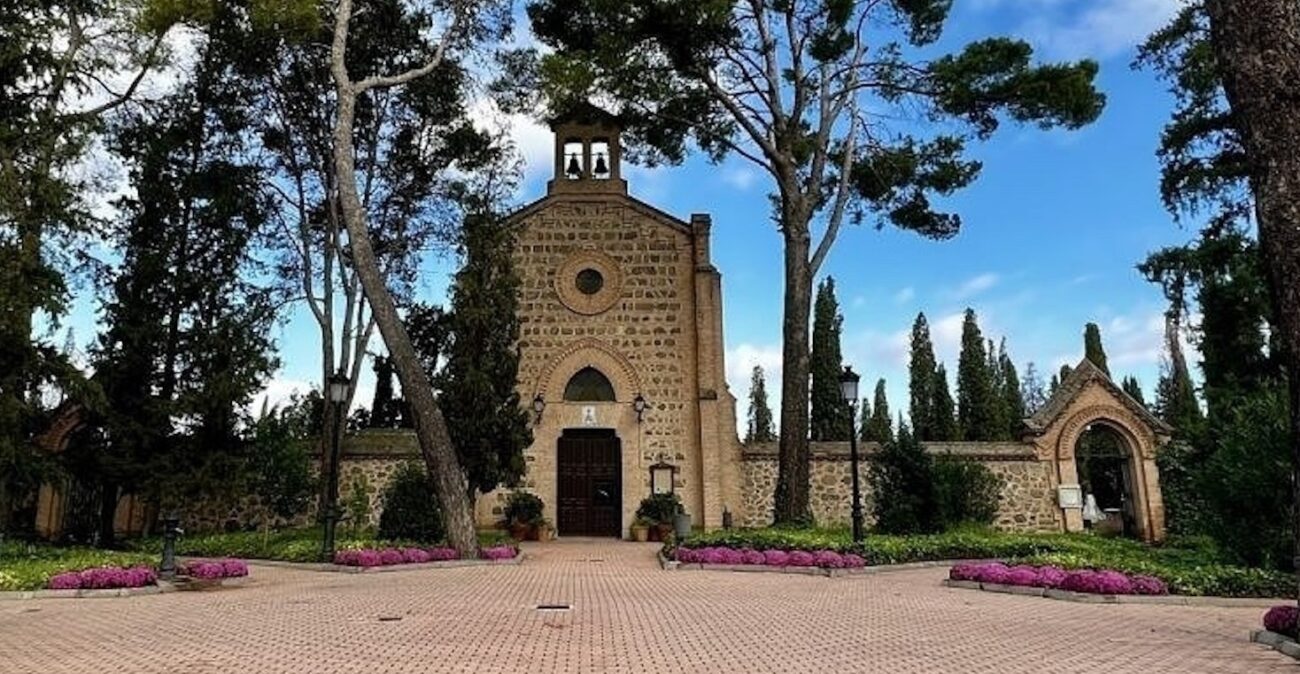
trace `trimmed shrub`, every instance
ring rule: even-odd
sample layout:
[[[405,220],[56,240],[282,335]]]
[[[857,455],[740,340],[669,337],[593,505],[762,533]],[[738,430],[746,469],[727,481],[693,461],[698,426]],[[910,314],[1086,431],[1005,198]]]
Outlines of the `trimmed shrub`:
[[[442,541],[444,537],[444,526],[435,494],[423,467],[413,462],[407,462],[399,468],[384,491],[383,498],[384,507],[379,519],[378,537],[385,540],[405,540],[427,543]]]
[[[1295,604],[1271,607],[1263,616],[1263,624],[1266,630],[1291,637],[1293,639],[1297,638],[1297,624],[1300,611]]]
[[[934,461],[933,468],[935,482],[934,487],[940,525],[945,529],[964,524],[991,525],[995,520],[1001,498],[1003,481],[984,464],[966,459],[942,455]]]
[[[531,526],[540,524],[543,519],[544,504],[541,498],[529,492],[519,491],[510,493],[503,514],[507,525],[518,524]]]
[[[674,516],[681,511],[682,506],[680,498],[676,493],[671,494],[655,494],[643,499],[636,512],[636,518],[650,521],[659,524],[672,524]]]

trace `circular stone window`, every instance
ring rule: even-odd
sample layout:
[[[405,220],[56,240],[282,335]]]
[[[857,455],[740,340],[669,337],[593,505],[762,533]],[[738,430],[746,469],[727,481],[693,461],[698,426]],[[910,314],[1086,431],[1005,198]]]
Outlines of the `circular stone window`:
[[[553,281],[555,289],[562,303],[571,310],[579,314],[594,315],[609,310],[619,299],[622,281],[621,271],[616,261],[602,252],[588,249],[573,252],[557,267]]]
[[[579,272],[576,277],[575,282],[576,287],[582,294],[590,296],[599,293],[604,284],[604,278],[600,271],[591,268],[587,268]]]

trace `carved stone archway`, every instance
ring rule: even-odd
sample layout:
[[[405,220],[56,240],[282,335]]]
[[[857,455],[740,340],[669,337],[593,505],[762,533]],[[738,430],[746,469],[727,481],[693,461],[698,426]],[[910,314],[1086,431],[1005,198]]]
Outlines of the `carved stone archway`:
[[[1026,439],[1034,443],[1039,459],[1051,463],[1062,527],[1066,531],[1084,530],[1080,484],[1075,453],[1080,438],[1092,424],[1103,424],[1118,434],[1128,450],[1127,465],[1132,477],[1131,490],[1134,524],[1138,536],[1147,541],[1161,541],[1165,534],[1164,509],[1155,459],[1172,430],[1116,385],[1107,374],[1085,359],[1071,372],[1045,407],[1026,422]]]

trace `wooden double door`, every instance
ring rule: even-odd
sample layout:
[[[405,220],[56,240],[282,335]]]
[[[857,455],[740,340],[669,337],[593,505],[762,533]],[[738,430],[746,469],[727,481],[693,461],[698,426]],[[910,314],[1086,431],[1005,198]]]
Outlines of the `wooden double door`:
[[[605,537],[622,537],[621,517],[622,504],[621,483],[621,442],[612,429],[570,429],[564,431],[558,441],[557,452],[558,477],[557,484],[557,527],[559,535]]]

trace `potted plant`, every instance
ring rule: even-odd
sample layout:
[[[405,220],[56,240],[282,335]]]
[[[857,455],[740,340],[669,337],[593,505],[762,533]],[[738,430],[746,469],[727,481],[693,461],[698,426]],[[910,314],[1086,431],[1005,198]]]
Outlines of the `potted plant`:
[[[554,539],[554,530],[549,520],[542,518],[536,524],[537,541],[542,542],[548,542]]]
[[[651,523],[649,535],[651,541],[662,541],[673,532],[674,518],[681,509],[681,500],[676,494],[655,494],[643,499],[636,513],[637,519],[643,519]]]
[[[509,496],[504,512],[505,525],[514,540],[537,540],[539,525],[545,522],[543,515],[543,501],[538,497],[530,493],[520,491],[516,491]]]
[[[633,539],[638,542],[646,542],[648,539],[650,528],[653,523],[645,518],[639,517],[635,519],[630,528],[631,534]]]

